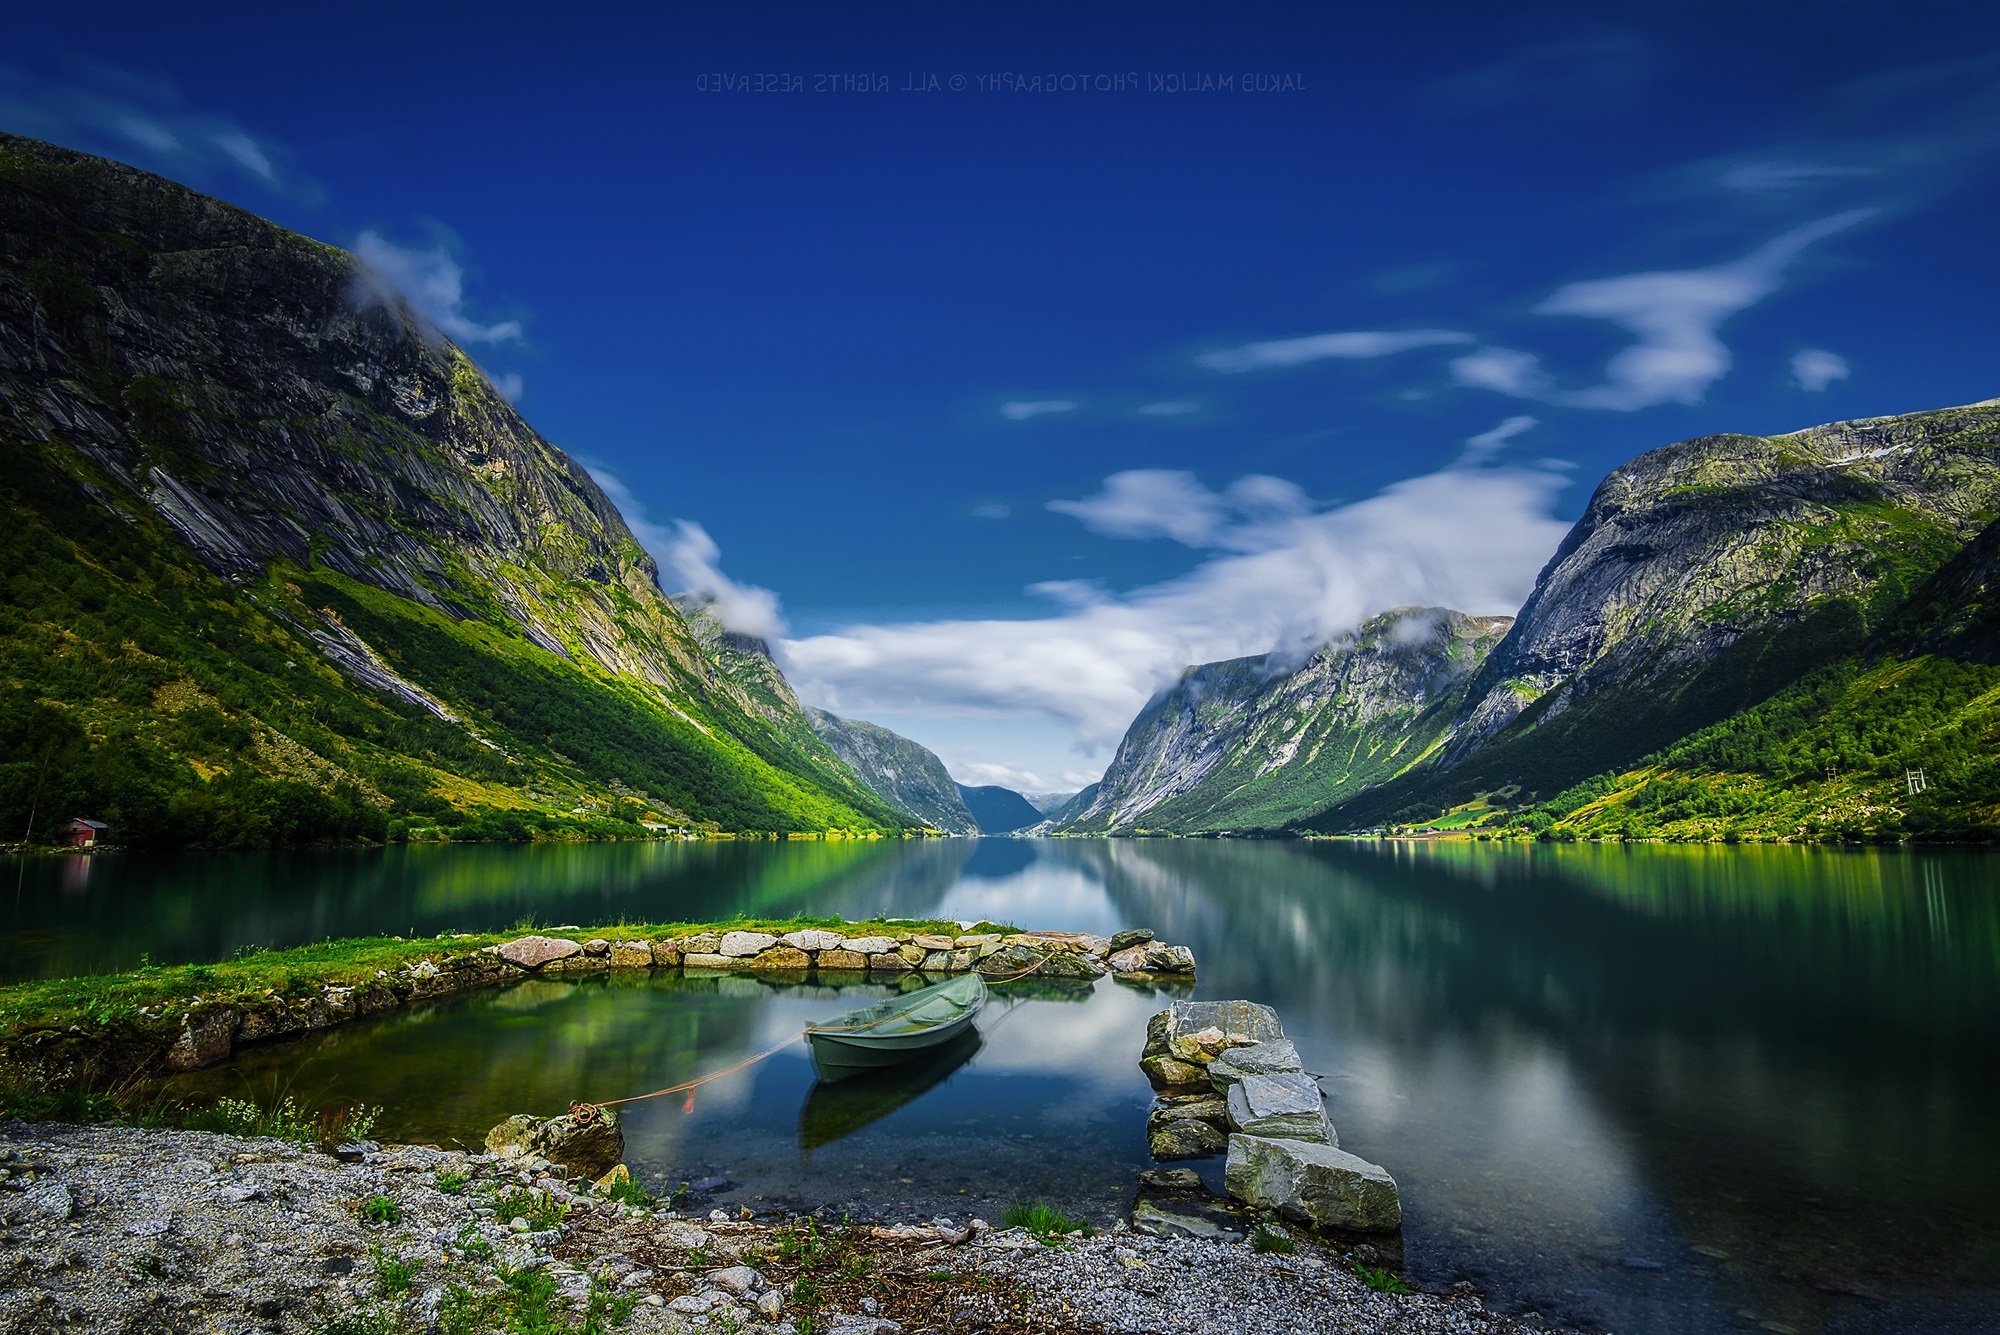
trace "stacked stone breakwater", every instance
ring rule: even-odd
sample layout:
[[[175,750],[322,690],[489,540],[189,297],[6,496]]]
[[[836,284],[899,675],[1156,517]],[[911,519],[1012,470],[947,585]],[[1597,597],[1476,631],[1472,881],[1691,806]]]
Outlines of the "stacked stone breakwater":
[[[1398,1186],[1386,1169],[1341,1150],[1316,1078],[1305,1072],[1273,1009],[1255,1003],[1236,1001],[1177,1001],[1151,1019],[1140,1065],[1157,1092],[1148,1123],[1149,1146],[1156,1160],[1184,1160],[1226,1153],[1225,1186],[1229,1194],[1250,1207],[1269,1209],[1316,1228],[1384,1234],[1401,1229]]]
[[[884,929],[863,936],[816,928],[778,934],[751,930],[701,931],[669,939],[533,934],[497,944],[461,949],[443,948],[358,984],[322,984],[223,999],[196,996],[147,1008],[131,1019],[93,1029],[77,1026],[16,1031],[0,1043],[0,1059],[38,1071],[40,1080],[104,1083],[210,1066],[247,1044],[299,1036],[453,994],[538,977],[576,976],[618,970],[677,970],[688,974],[749,972],[772,981],[799,981],[822,976],[843,981],[891,982],[976,972],[997,982],[1020,977],[1086,983],[1109,974],[1137,982],[1192,978],[1196,962],[1188,947],[1159,943],[1148,929],[1126,931],[1110,936],[1057,932],[964,931],[953,934]]]

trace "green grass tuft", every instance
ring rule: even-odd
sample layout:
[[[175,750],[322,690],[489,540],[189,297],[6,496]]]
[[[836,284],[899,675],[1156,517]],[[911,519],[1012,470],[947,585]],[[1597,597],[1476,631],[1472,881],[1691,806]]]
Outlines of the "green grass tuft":
[[[1252,1250],[1258,1253],[1279,1254],[1293,1254],[1297,1252],[1299,1244],[1291,1235],[1267,1223],[1259,1223],[1254,1229],[1249,1239]]]
[[[1044,1202],[1024,1202],[1018,1201],[1008,1207],[1002,1217],[1003,1226],[1023,1228],[1046,1243],[1053,1243],[1073,1233],[1091,1237],[1093,1230],[1088,1223]]]

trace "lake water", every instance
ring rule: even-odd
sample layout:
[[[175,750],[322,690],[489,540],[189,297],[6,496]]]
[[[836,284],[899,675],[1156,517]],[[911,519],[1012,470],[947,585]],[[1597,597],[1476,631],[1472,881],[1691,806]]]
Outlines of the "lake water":
[[[436,933],[538,922],[591,924],[799,912],[1010,920],[1027,927],[1100,931],[1146,925],[1198,954],[1197,996],[1271,1003],[1324,1085],[1343,1146],[1389,1167],[1402,1185],[1410,1273],[1428,1284],[1470,1280],[1498,1306],[1619,1332],[1997,1330],[2000,1318],[2000,854],[1874,849],[986,839],[902,843],[410,847],[373,851],[154,858],[130,855],[0,862],[14,905],[0,924],[0,968],[17,977],[225,957],[238,949],[365,932]],[[1002,994],[983,1016],[977,1044],[878,1085],[818,1088],[800,1047],[698,1091],[629,1108],[629,1156],[648,1184],[724,1176],[712,1203],[807,1206],[837,1200],[869,1214],[995,1214],[1014,1198],[1043,1197],[1108,1222],[1130,1194],[1150,1092],[1135,1067],[1146,1020],[1165,1000],[1106,979],[1076,994]],[[387,1137],[474,1142],[505,1114],[649,1090],[733,1062],[873,993],[662,976],[524,983],[250,1052],[192,1084],[383,1104]]]

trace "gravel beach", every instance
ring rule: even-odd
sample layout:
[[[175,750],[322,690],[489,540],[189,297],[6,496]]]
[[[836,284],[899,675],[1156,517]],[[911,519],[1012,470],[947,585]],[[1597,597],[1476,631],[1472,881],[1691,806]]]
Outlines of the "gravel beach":
[[[490,1157],[420,1147],[360,1148],[353,1163],[281,1141],[196,1132],[5,1122],[0,1132],[0,1329],[9,1332],[328,1332],[349,1335],[486,1330],[851,1335],[1004,1330],[1283,1335],[1293,1332],[1500,1332],[1540,1328],[1484,1310],[1475,1296],[1379,1293],[1309,1243],[1293,1254],[1255,1253],[1246,1244],[1113,1232],[1051,1246],[1024,1232],[966,1220],[848,1229],[807,1221],[637,1209]]]

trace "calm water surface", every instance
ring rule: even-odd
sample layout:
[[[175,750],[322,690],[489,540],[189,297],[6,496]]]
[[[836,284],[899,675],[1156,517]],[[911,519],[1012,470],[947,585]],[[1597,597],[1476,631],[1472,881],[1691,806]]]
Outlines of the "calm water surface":
[[[226,957],[237,949],[348,934],[503,927],[523,917],[582,924],[799,912],[1008,919],[1026,926],[1102,931],[1147,925],[1197,951],[1200,997],[1247,997],[1274,1005],[1325,1088],[1343,1146],[1390,1167],[1404,1190],[1407,1261],[1424,1282],[1470,1280],[1498,1305],[1616,1331],[2000,1330],[2000,855],[1899,850],[998,840],[898,844],[521,846],[0,863],[16,890],[0,929],[0,967],[19,977]],[[837,1200],[874,1213],[994,1213],[1015,1197],[1047,1197],[1108,1221],[1129,1196],[1150,1094],[1135,1065],[1146,1019],[1164,998],[1107,980],[1075,993],[1003,991],[965,1048],[879,1084],[818,1089],[800,1048],[681,1098],[632,1106],[628,1155],[647,1180],[728,1177],[717,1203],[808,1206]],[[661,976],[526,983],[260,1050],[194,1079],[200,1088],[289,1087],[312,1098],[384,1104],[383,1135],[472,1143],[505,1114],[648,1090],[730,1063],[874,992]]]

